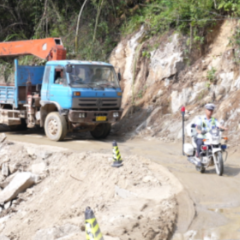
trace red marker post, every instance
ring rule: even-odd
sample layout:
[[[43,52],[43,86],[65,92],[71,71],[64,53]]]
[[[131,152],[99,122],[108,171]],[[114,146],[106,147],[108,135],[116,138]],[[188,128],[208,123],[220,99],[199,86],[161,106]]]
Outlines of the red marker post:
[[[181,107],[182,119],[182,151],[183,157],[185,155],[184,152],[184,148],[185,138],[184,123],[185,108],[184,106]]]

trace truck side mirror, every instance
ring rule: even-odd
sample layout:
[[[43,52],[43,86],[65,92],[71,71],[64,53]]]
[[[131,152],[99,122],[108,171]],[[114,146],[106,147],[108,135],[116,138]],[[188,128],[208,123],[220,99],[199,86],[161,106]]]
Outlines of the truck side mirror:
[[[121,74],[122,73],[118,72],[118,80],[121,81]]]
[[[69,63],[66,67],[66,71],[67,73],[71,73],[72,71],[72,65],[70,64]]]

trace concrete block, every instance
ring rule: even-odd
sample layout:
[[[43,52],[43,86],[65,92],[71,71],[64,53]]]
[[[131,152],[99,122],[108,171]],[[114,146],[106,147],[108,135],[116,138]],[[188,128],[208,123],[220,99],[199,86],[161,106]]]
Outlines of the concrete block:
[[[36,183],[37,181],[37,176],[29,172],[20,172],[22,173],[17,173],[16,175],[6,188],[1,192],[0,193],[0,203],[4,203],[9,201],[17,197],[19,193],[23,192],[24,191],[29,187],[30,187]]]

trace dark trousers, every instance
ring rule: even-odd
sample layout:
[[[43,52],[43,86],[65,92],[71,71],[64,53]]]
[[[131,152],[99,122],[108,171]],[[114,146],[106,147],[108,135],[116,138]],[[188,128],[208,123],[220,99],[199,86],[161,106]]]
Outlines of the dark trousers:
[[[197,155],[195,156],[200,157],[201,147],[203,144],[203,139],[196,139],[197,151]]]

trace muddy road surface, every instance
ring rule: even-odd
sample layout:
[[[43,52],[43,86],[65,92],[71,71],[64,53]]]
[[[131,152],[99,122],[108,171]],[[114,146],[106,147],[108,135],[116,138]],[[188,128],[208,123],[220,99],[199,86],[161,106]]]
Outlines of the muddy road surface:
[[[179,180],[185,188],[184,192],[178,196],[179,210],[179,216],[175,234],[173,240],[193,240],[197,239],[212,240],[222,239],[223,240],[235,240],[240,239],[240,152],[234,152],[229,149],[229,156],[225,166],[224,176],[220,177],[216,175],[214,167],[207,169],[206,173],[202,174],[196,171],[194,166],[187,161],[181,154],[181,145],[174,143],[163,143],[155,140],[133,139],[125,139],[111,135],[107,140],[101,141],[96,141],[89,135],[69,135],[65,141],[61,142],[52,142],[46,138],[43,131],[31,130],[23,132],[6,132],[9,140],[29,143],[33,143],[41,145],[56,146],[70,149],[74,151],[88,151],[104,153],[112,151],[111,143],[115,139],[117,140],[123,160],[125,155],[135,154],[146,157],[168,168]]]

